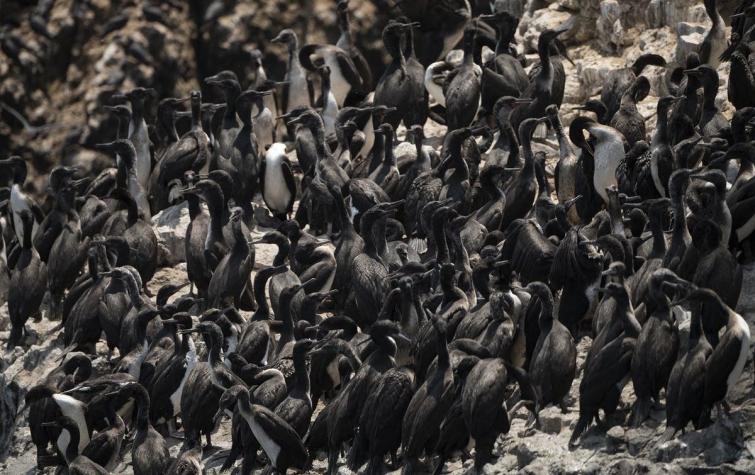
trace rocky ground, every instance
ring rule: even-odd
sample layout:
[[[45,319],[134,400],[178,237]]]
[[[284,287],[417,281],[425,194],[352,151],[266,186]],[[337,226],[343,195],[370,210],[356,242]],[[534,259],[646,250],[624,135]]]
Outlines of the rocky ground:
[[[41,1],[36,9],[19,0],[4,1],[0,36],[0,104],[13,108],[30,122],[25,126],[5,109],[0,112],[0,158],[15,152],[31,159],[38,177],[56,163],[75,163],[95,170],[108,164],[88,147],[113,135],[101,107],[111,92],[143,84],[157,87],[160,96],[181,95],[198,86],[197,78],[229,67],[245,78],[243,56],[252,47],[262,48],[271,77],[282,77],[282,50],[267,47],[266,40],[287,25],[305,31],[309,41],[335,40],[332,1],[246,0],[211,9],[221,3],[199,0],[184,2],[151,2],[144,0]],[[579,449],[569,452],[567,442],[578,415],[578,378],[573,384],[568,414],[551,407],[542,412],[543,429],[523,437],[526,411],[518,412],[509,435],[499,439],[495,452],[499,459],[485,469],[491,473],[515,472],[532,473],[755,473],[755,407],[752,364],[749,360],[733,401],[737,406],[730,419],[722,419],[703,431],[692,432],[661,446],[656,441],[664,429],[664,412],[659,409],[642,429],[623,430],[621,417],[611,421],[609,430],[591,428]],[[609,70],[629,65],[640,53],[655,52],[674,62],[699,43],[709,23],[698,0],[563,0],[555,2],[541,1],[547,7],[525,15],[518,38],[522,48],[530,54],[540,31],[563,21],[574,20],[575,27],[567,39],[573,64],[566,63],[567,79],[563,116],[567,124],[574,113],[574,106],[599,93],[603,78]],[[0,473],[18,474],[35,472],[35,450],[30,440],[26,411],[14,421],[11,416],[23,403],[23,392],[59,363],[63,346],[58,324],[45,319],[28,323],[32,333],[26,347],[10,352],[0,349]],[[164,244],[163,262],[168,265],[149,283],[153,291],[166,282],[186,280],[185,269],[177,256],[187,212],[178,208],[154,217],[154,225]],[[351,0],[355,21],[363,30],[358,36],[374,66],[382,64],[384,53],[378,40],[382,17],[374,2]],[[653,130],[653,106],[665,91],[663,69],[651,67],[644,73],[651,79],[652,93],[639,107]],[[755,266],[749,266],[738,309],[755,331]],[[722,65],[719,103],[724,112],[732,112],[726,98],[727,65]],[[270,265],[274,252],[272,246],[258,245],[256,266]],[[551,170],[557,154],[552,136],[537,143],[548,155]],[[29,20],[33,13],[47,17],[47,35],[34,31]],[[472,462],[455,459],[447,464],[448,473],[466,473]],[[429,123],[425,131],[437,148],[445,128]],[[224,450],[230,445],[229,423],[212,440]],[[7,307],[0,308],[0,345],[7,339]],[[221,464],[216,452],[204,455],[209,474]],[[28,47],[12,58],[13,41],[20,38]],[[586,337],[579,344],[579,358],[582,362],[591,342]],[[43,178],[32,178],[30,191],[41,191],[45,185]],[[719,5],[725,18],[736,2],[727,0]],[[95,367],[105,370],[104,348],[100,348]],[[322,458],[314,464],[312,473],[322,473],[325,468]],[[118,470],[130,474],[129,454]],[[171,454],[177,454],[182,441],[171,440]],[[633,401],[632,388],[628,385],[622,401]]]
[[[499,437],[494,454],[498,457],[495,463],[486,466],[486,473],[566,474],[719,473],[755,473],[755,394],[752,361],[748,361],[743,377],[738,386],[733,401],[737,407],[729,419],[721,419],[706,430],[687,433],[676,440],[660,445],[657,441],[665,429],[665,413],[660,407],[641,429],[624,429],[623,423],[634,397],[630,383],[622,395],[623,409],[608,422],[609,429],[594,427],[583,436],[581,446],[572,452],[568,448],[568,441],[578,417],[579,374],[572,386],[567,414],[555,407],[549,407],[541,413],[542,429],[525,434],[528,414],[524,408],[517,412],[508,435]],[[28,323],[32,333],[26,347],[2,354],[2,379],[15,381],[20,388],[28,388],[59,364],[62,357],[63,337],[55,322],[45,320]],[[6,458],[0,464],[0,473],[19,474],[36,472],[35,448],[30,439],[27,417],[28,413],[22,409],[14,425],[0,426],[0,434],[12,430]],[[165,251],[162,255],[174,255],[183,245],[182,237],[188,219],[186,209],[178,207],[155,216],[153,222]],[[742,294],[737,310],[747,319],[755,335],[755,264],[746,268]],[[230,423],[225,422],[212,440],[220,449],[204,455],[206,473],[217,473],[230,444]],[[149,284],[153,292],[167,282],[186,281],[185,264],[179,263],[160,270]],[[277,249],[272,245],[257,245],[255,269],[270,265]],[[453,459],[447,463],[444,473],[460,474],[468,472],[472,466],[472,460]],[[0,345],[7,339],[7,305],[0,308]],[[101,371],[107,370],[105,345],[100,343],[94,366]],[[9,386],[0,399],[0,417],[4,412],[3,402],[12,404],[18,393]],[[583,337],[578,346],[578,366],[583,362],[591,343],[589,337]],[[550,137],[535,145],[548,153],[550,166],[556,153]],[[429,123],[430,143],[436,143],[445,128]],[[326,467],[324,454],[320,454],[309,473],[324,473]],[[119,468],[120,473],[131,473],[130,454],[124,452],[124,462]],[[183,441],[170,438],[171,454],[178,455]],[[253,240],[268,230],[257,227],[252,233]],[[680,324],[683,335],[689,321]],[[349,473],[343,467],[340,473]],[[0,437],[1,449],[4,437]]]

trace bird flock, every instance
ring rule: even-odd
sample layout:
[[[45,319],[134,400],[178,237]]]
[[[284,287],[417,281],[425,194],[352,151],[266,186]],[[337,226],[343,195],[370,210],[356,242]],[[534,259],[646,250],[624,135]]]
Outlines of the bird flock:
[[[495,460],[494,443],[508,433],[513,412],[527,408],[527,432],[541,429],[539,413],[550,404],[580,415],[568,444],[573,449],[593,424],[605,429],[610,417],[631,428],[643,425],[654,409],[666,411],[665,431],[657,444],[730,416],[732,393],[750,356],[750,326],[735,310],[742,288],[742,264],[752,262],[755,214],[755,6],[744,0],[733,18],[730,39],[713,0],[703,2],[714,24],[700,48],[678,66],[651,52],[607,76],[600,98],[587,101],[566,130],[560,118],[569,52],[559,38],[571,25],[542,31],[537,44],[538,59],[530,65],[513,43],[521,12],[503,5],[471,8],[465,1],[403,2],[383,29],[382,40],[390,61],[380,77],[374,76],[355,39],[346,0],[335,6],[342,35],[336,44],[301,44],[291,28],[270,39],[287,50],[285,78],[268,79],[261,51],[250,53],[251,78],[225,70],[204,79],[204,89],[223,95],[224,103],[207,103],[198,89],[187,98],[157,98],[151,89],[141,87],[110,97],[103,111],[113,118],[112,141],[94,146],[114,163],[95,177],[74,167],[58,166],[48,176],[51,207],[45,211],[24,188],[28,165],[20,156],[0,160],[3,265],[10,327],[7,348],[27,347],[29,318],[59,321],[65,347],[59,366],[25,391],[24,404],[39,467],[60,465],[73,474],[111,473],[130,450],[133,474],[201,474],[219,424],[230,426],[231,449],[214,453],[226,471],[240,461],[240,473],[307,471],[315,459],[327,459],[327,470],[377,474],[392,470],[441,473],[451,456],[473,457],[475,474]],[[158,269],[158,241],[149,218],[176,205],[189,207],[185,240],[186,281],[165,283],[153,296],[147,286]],[[665,68],[665,95],[657,100],[657,126],[650,131],[636,105],[650,94],[647,65]],[[731,64],[727,97],[736,110],[729,121],[716,105],[721,61]],[[277,250],[271,266],[255,262],[255,246],[274,245]],[[425,135],[430,119],[447,127],[439,148]],[[544,136],[556,138],[558,156],[532,149]],[[577,366],[577,341],[591,337],[584,364]],[[176,459],[169,454],[167,437],[185,440]],[[568,395],[579,373],[578,400]]]

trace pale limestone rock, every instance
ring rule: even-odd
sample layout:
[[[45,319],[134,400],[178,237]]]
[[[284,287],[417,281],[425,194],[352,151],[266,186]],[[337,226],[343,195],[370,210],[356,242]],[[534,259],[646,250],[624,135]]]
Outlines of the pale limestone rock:
[[[187,228],[190,222],[188,207],[186,202],[171,206],[161,211],[152,218],[153,227],[158,240],[159,249],[159,265],[172,266],[185,261],[185,237]]]

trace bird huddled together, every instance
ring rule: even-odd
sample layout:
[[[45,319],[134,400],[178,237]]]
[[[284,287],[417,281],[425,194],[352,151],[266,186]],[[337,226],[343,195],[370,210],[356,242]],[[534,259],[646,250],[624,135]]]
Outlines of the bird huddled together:
[[[475,16],[467,1],[403,2],[381,37],[391,60],[380,77],[375,77],[352,35],[347,0],[336,4],[342,34],[336,45],[300,43],[290,28],[270,40],[287,46],[287,72],[280,82],[268,79],[259,50],[251,56],[253,77],[241,78],[227,69],[204,79],[204,86],[223,95],[224,103],[206,103],[198,89],[187,98],[161,98],[154,123],[149,118],[154,91],[140,87],[112,97],[105,111],[116,119],[112,140],[95,148],[113,159],[113,166],[94,177],[60,165],[49,174],[50,209],[45,211],[23,187],[28,166],[20,156],[0,160],[0,206],[3,212],[2,264],[11,326],[7,347],[26,346],[29,318],[60,320],[65,348],[58,368],[24,391],[38,466],[63,465],[72,473],[111,473],[130,449],[133,474],[200,474],[220,424],[230,424],[231,450],[218,452],[226,471],[240,461],[241,474],[263,466],[274,473],[309,469],[315,459],[327,459],[327,473],[338,473],[341,464],[358,474],[441,472],[452,456],[473,457],[475,474],[494,459],[495,441],[509,433],[513,413],[526,407],[528,432],[541,429],[540,412],[549,405],[580,413],[568,445],[575,448],[594,423],[604,430],[610,419],[634,428],[645,424],[654,409],[665,408],[666,424],[657,444],[730,416],[732,393],[750,356],[750,328],[736,308],[742,288],[743,263],[753,262],[755,216],[755,6],[746,0],[734,16],[730,41],[714,0],[704,2],[714,24],[701,47],[677,67],[656,54],[641,55],[631,67],[610,72],[599,99],[588,100],[566,130],[560,115],[569,52],[560,39],[568,24],[540,33],[535,64],[528,64],[513,43],[521,12],[502,1],[499,9]],[[185,205],[190,219],[185,234],[186,281],[163,284],[153,297],[148,286],[158,269],[160,247],[150,217]],[[657,127],[649,131],[637,105],[651,92],[645,66],[666,67],[666,96],[657,99]],[[719,61],[731,62],[728,96],[736,111],[729,120],[718,109]],[[269,266],[256,261],[255,246],[272,245],[278,250]],[[557,140],[557,154],[534,150],[543,131]],[[577,342],[588,336],[591,342],[584,364],[577,365]],[[446,126],[439,143],[426,135],[430,120]],[[180,455],[172,459],[166,439],[184,438]],[[99,345],[108,347],[104,362],[95,365]],[[578,400],[569,394],[578,377]]]

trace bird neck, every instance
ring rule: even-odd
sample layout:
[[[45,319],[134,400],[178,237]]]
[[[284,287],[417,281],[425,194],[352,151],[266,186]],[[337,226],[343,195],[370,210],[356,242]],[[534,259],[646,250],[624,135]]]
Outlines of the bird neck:
[[[481,186],[493,199],[498,199],[505,195],[498,185],[495,175],[491,174],[485,174],[485,176],[481,178]]]
[[[223,339],[221,335],[219,341],[216,335],[211,335],[207,342],[208,360],[209,365],[212,369],[213,372],[215,368],[223,365],[222,354],[222,343]]]
[[[149,426],[150,400],[149,395],[144,387],[140,385],[136,385],[132,390],[132,394],[137,410],[135,425],[137,433],[147,431]]]
[[[702,323],[702,317],[701,312],[697,309],[691,312],[691,318],[689,332],[689,337],[688,351],[692,351],[698,342],[702,339],[707,339],[703,330]]]
[[[666,252],[666,245],[661,216],[654,213],[655,216],[651,215],[649,225],[653,239],[653,243],[651,255],[657,257],[662,257]]]
[[[375,224],[372,220],[369,224],[364,219],[362,220],[363,232],[361,234],[363,238],[364,244],[364,253],[370,257],[376,260],[381,261],[379,253],[378,253],[374,235],[375,233]]]
[[[418,137],[415,137],[416,160],[421,162],[424,163],[427,161],[425,155],[424,157],[423,148],[423,142],[422,138]]]
[[[413,27],[408,29],[407,36],[406,35],[405,53],[406,57],[410,59],[415,59],[414,38]]]
[[[432,226],[433,235],[436,248],[436,260],[438,264],[450,261],[449,252],[445,234],[445,219],[433,219]]]
[[[309,370],[306,361],[306,352],[296,351],[294,353],[294,373],[295,381],[294,383],[295,391],[300,393],[302,395],[310,393],[310,379]]]
[[[711,30],[718,30],[721,26],[723,24],[723,20],[717,10],[716,0],[704,0],[704,5],[706,12],[712,23],[712,27]]]
[[[253,132],[252,109],[252,103],[243,100],[240,104],[237,104],[237,114],[240,120],[241,120],[243,133],[248,137]]]
[[[190,219],[192,221],[201,214],[202,211],[199,198],[194,195],[186,195],[186,200],[188,204]]]
[[[276,243],[277,248],[277,252],[274,258],[273,266],[279,266],[284,264],[290,252],[291,247],[287,239],[286,240],[282,240]]]
[[[463,61],[462,59],[463,64],[468,66],[474,63],[474,41],[465,41],[463,48]]]
[[[223,225],[225,224],[225,219],[224,198],[218,194],[216,190],[209,190],[206,195],[206,200],[210,217],[210,227],[213,232],[222,234]]]
[[[385,152],[385,139],[384,134],[380,133],[375,134],[372,152],[369,169],[369,173],[372,173],[376,169],[377,169],[384,158]]]
[[[298,65],[299,60],[298,57],[298,49],[299,51],[298,42],[298,38],[294,37],[289,41],[287,43],[288,51],[288,55],[289,69],[292,69],[294,65]]]
[[[398,41],[398,45],[397,52],[401,70],[405,75],[406,71],[406,57],[404,53],[406,42],[406,36],[403,34],[401,34]]]
[[[128,138],[128,134],[130,118],[123,118],[118,120],[118,127],[116,133],[116,139],[124,139]]]
[[[625,334],[628,337],[636,338],[639,334],[639,330],[637,327],[634,313],[628,294],[624,293],[621,297],[615,298],[616,304],[616,309],[620,316]]]
[[[612,233],[618,236],[624,236],[625,232],[621,206],[618,194],[614,193],[609,193],[608,205],[607,206],[612,229]],[[565,212],[563,216],[567,216]]]
[[[144,104],[141,99],[131,100],[131,121],[134,130],[138,129],[144,121]]]
[[[660,144],[668,145],[670,142],[668,127],[668,109],[665,107],[659,107],[657,113],[657,123],[655,136],[653,137],[653,141],[652,145],[656,146]]]
[[[128,190],[124,190],[124,195],[121,200],[125,206],[127,210],[127,220],[130,225],[134,224],[138,220],[139,216],[139,211],[136,202],[133,198]]]
[[[337,219],[342,230],[341,243],[346,236],[353,238],[356,233],[353,223],[349,217],[347,209],[342,197],[339,195],[334,197],[335,205],[336,207]]]
[[[510,54],[510,45],[514,37],[514,30],[507,25],[500,25],[496,28],[497,34],[496,50],[495,52],[496,56],[503,54]]]
[[[550,327],[553,323],[554,319],[553,311],[554,305],[552,297],[547,299],[539,298],[541,305],[541,310],[539,318],[538,323],[541,329]]]
[[[34,219],[30,217],[28,219],[24,219],[22,222],[23,236],[23,240],[22,245],[23,249],[28,250],[32,248],[32,241],[33,227]]]
[[[450,367],[450,359],[447,345],[445,332],[440,332],[436,330],[437,346],[437,350],[438,370],[444,370]]]
[[[715,83],[711,80],[705,80],[703,86],[703,109],[707,111],[717,111],[718,109],[716,106],[715,102],[718,90],[718,82]]]
[[[384,159],[384,164],[389,165],[395,165],[396,162],[393,150],[393,132],[386,134],[385,133]]]
[[[99,273],[98,262],[98,258],[96,252],[88,257],[88,269],[89,275],[92,280],[97,280]]]
[[[172,108],[158,115],[158,124],[161,130],[166,143],[170,144],[178,141],[178,134],[175,126],[176,112]]]
[[[653,310],[651,315],[662,320],[668,320],[669,314],[670,302],[664,291],[662,289],[661,282],[654,279],[651,279],[650,285],[648,287],[648,296],[650,301],[649,310]]]
[[[674,218],[672,234],[672,243],[676,242],[684,236],[688,236],[689,234],[686,220],[685,207],[683,200],[684,195],[684,191],[673,190],[675,191],[671,191],[671,197],[673,208],[673,214]]]
[[[560,155],[561,158],[572,155],[574,153],[570,143],[564,131],[563,125],[559,118],[557,114],[552,117],[551,124],[553,125],[559,143]]]
[[[350,25],[350,17],[348,12],[339,12],[338,17],[338,22],[341,35],[341,39],[339,39],[339,43],[342,43],[350,47],[353,45],[353,40]]]
[[[191,106],[191,130],[198,131],[202,126],[201,102],[193,102]],[[209,118],[211,120],[211,114]]]
[[[226,128],[235,127],[237,124],[236,114],[237,108],[236,101],[240,93],[240,89],[237,87],[233,87],[225,90],[225,94],[226,98],[226,108],[224,116],[224,127]]]
[[[315,139],[315,143],[317,151],[317,157],[318,161],[324,159],[330,158],[330,151],[327,147],[325,137],[325,132],[322,123],[318,123],[311,127],[311,131]]]
[[[387,249],[386,227],[387,217],[380,217],[374,224],[372,228],[372,233],[374,241],[375,249],[378,255],[383,256]]]
[[[281,319],[282,325],[279,341],[277,346],[282,349],[284,345],[294,339],[294,324],[291,309],[291,303],[295,294],[291,294],[288,298],[280,299],[279,304],[278,313],[281,315],[275,315]]]
[[[331,81],[329,75],[322,75],[321,78],[321,93],[323,112],[327,106],[328,99],[330,95],[331,89]]]
[[[234,249],[238,255],[238,253],[248,255],[249,253],[249,245],[246,237],[242,227],[242,222],[240,218],[232,222],[232,230],[235,240],[234,245]]]
[[[535,169],[535,163],[534,156],[531,145],[531,138],[529,133],[525,133],[521,138],[522,146],[522,154],[524,162],[524,165],[520,174],[524,176],[530,176],[534,175]]]
[[[254,298],[257,304],[257,309],[253,315],[252,320],[257,321],[265,321],[270,319],[270,311],[265,294],[265,288],[270,276],[265,273],[259,272],[253,282],[254,290]]]
[[[539,74],[540,77],[549,77],[552,72],[552,65],[550,57],[550,42],[543,42],[538,45],[538,55],[540,59],[541,68]]]

